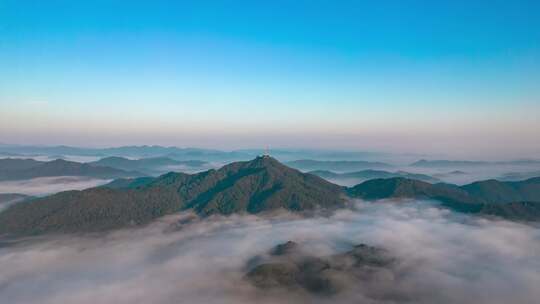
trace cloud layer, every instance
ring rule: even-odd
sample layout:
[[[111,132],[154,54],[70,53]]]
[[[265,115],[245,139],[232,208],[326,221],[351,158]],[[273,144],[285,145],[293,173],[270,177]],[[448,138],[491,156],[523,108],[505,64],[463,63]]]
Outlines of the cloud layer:
[[[68,190],[80,190],[106,184],[112,180],[89,178],[91,177],[69,176],[60,176],[58,177],[43,177],[24,180],[8,181],[4,181],[0,182],[0,193],[18,193],[35,196],[40,196]]]
[[[368,203],[358,202],[356,210],[342,210],[331,216],[307,219],[285,214],[269,219],[251,216],[218,217],[201,221],[187,213],[168,217],[142,229],[119,231],[105,235],[48,237],[21,241],[0,248],[0,294],[7,303],[116,303],[266,303],[398,303],[410,301],[417,303],[534,303],[540,295],[540,228],[511,222],[472,218],[436,208],[430,202]],[[400,260],[398,275],[391,278],[377,278],[368,291],[365,286],[351,289],[329,298],[319,298],[296,292],[279,291],[265,292],[256,289],[243,279],[248,259],[288,240],[304,243],[311,252],[321,256],[348,250],[352,244],[364,243],[386,248]]]

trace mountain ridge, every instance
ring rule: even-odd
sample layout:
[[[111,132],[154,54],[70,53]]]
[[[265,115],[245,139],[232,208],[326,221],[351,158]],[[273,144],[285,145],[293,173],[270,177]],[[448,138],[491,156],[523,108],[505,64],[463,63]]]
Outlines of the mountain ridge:
[[[255,214],[281,209],[296,212],[312,212],[318,210],[333,210],[347,206],[347,197],[374,200],[390,198],[420,198],[440,200],[444,206],[457,211],[487,215],[493,215],[515,219],[535,220],[540,218],[540,178],[517,182],[482,181],[463,186],[439,183],[435,184],[403,178],[374,179],[349,188],[338,186],[319,177],[291,168],[268,156],[261,156],[250,161],[236,162],[214,169],[194,174],[170,172],[155,178],[125,180],[112,187],[105,186],[78,191],[68,191],[11,206],[0,214],[0,234],[36,234],[49,232],[64,233],[101,231],[147,224],[158,217],[184,210],[191,210],[203,217],[218,214],[248,213]],[[492,197],[497,197],[496,201],[491,201]]]
[[[372,169],[384,169],[394,167],[391,165],[386,163],[380,162],[375,162],[355,160],[325,160],[327,161],[308,159],[301,159],[299,160],[286,162],[286,165],[301,170],[312,171],[317,170],[340,171],[340,172],[347,171],[361,170]]]
[[[109,156],[90,163],[88,164],[95,166],[101,166],[114,168],[126,171],[131,171],[140,172],[151,175],[155,173],[164,172],[168,171],[168,168],[174,166],[183,166],[191,168],[199,168],[208,163],[200,160],[177,160],[167,157],[153,157],[137,159],[129,159],[124,157],[114,156]]]
[[[210,170],[195,174],[187,174],[170,172],[136,187],[128,189],[115,189],[107,187],[92,188],[87,190],[62,192],[48,197],[37,199],[28,204],[17,204],[0,213],[0,234],[6,233],[37,234],[47,232],[65,232],[98,231],[144,224],[163,215],[190,209],[203,216],[215,214],[248,213],[257,213],[279,209],[283,209],[296,212],[339,208],[345,206],[344,189],[319,177],[307,174],[285,166],[274,159],[264,156],[250,161],[233,163],[216,170]]]
[[[501,204],[519,201],[540,201],[540,177],[533,178],[516,182],[505,182],[492,179],[475,182],[461,186],[443,183],[431,184],[426,182],[398,177],[386,179],[374,179],[355,186],[348,189],[348,193],[354,197],[358,197],[371,200],[376,199],[396,197],[407,198],[416,198],[420,197],[437,198],[458,199],[462,202],[484,204]]]
[[[0,180],[20,180],[41,177],[68,176],[83,176],[101,178],[111,178],[126,177],[141,176],[145,174],[139,172],[122,170],[104,166],[95,166],[85,163],[75,162],[59,159],[44,162],[31,159],[21,159],[8,158],[4,159],[0,159]]]
[[[540,220],[540,178],[534,178],[518,182],[503,182],[495,180],[480,181],[462,186],[441,183],[435,184],[401,178],[393,178],[389,179],[379,179],[371,180],[347,189],[349,196],[369,200],[373,200],[393,198],[407,198],[432,199],[442,202],[442,206],[461,212],[493,216],[514,220],[520,220],[535,221]]]
[[[532,159],[526,159],[503,161],[482,161],[460,160],[431,160],[421,159],[409,165],[415,167],[466,167],[477,166],[500,165],[521,165],[540,164],[540,160]]]
[[[427,182],[434,183],[438,183],[442,181],[431,176],[425,174],[413,173],[402,171],[391,172],[382,170],[366,169],[368,170],[354,171],[352,172],[338,173],[331,171],[326,170],[322,170],[308,171],[307,173],[313,174],[327,179],[360,179],[367,180],[379,178],[384,178],[401,177],[410,179],[414,179]]]

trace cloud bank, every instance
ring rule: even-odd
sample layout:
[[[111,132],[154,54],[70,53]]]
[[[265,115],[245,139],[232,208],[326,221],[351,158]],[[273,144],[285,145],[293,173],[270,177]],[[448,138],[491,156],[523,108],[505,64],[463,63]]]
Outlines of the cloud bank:
[[[252,216],[217,217],[200,221],[188,213],[167,217],[141,229],[119,231],[103,235],[71,236],[50,237],[18,241],[0,248],[0,293],[5,303],[115,303],[287,303],[535,303],[540,295],[540,228],[536,226],[474,218],[439,209],[429,202],[389,203],[357,203],[355,210],[342,210],[329,217],[301,218],[288,214],[268,219]],[[311,253],[322,256],[347,250],[354,244],[364,243],[386,248],[399,259],[398,275],[390,278],[377,278],[368,291],[362,285],[331,297],[318,297],[298,292],[257,290],[243,278],[248,259],[288,240],[304,243]]]
[[[35,196],[40,196],[59,192],[69,190],[80,190],[105,184],[111,181],[106,179],[99,179],[87,177],[73,176],[60,176],[58,177],[43,177],[24,180],[8,181],[4,181],[0,182],[0,193],[17,193]]]

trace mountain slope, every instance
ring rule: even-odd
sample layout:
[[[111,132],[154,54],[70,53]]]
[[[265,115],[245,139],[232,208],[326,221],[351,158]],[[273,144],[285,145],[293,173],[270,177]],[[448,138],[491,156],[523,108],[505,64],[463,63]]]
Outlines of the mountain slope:
[[[403,178],[391,178],[387,179],[378,179],[370,180],[356,186],[349,188],[348,192],[352,197],[356,197],[368,200],[384,199],[389,198],[420,198],[435,199],[448,202],[478,203],[478,200],[467,192],[454,185],[442,184],[432,184],[425,182]]]
[[[416,198],[420,197],[437,199],[445,201],[457,201],[467,203],[500,204],[510,203],[520,201],[540,201],[540,178],[535,178],[517,182],[502,182],[494,180],[489,180],[476,182],[462,186],[458,186],[449,184],[432,184],[415,180],[400,178],[391,178],[389,179],[377,179],[368,181],[350,188],[348,191],[351,196],[367,199],[396,198]]]
[[[501,204],[483,204],[481,209],[477,213],[497,216],[503,218],[510,220],[527,221],[536,221],[540,220],[540,202],[511,202],[513,203]]]
[[[31,234],[47,232],[84,232],[105,230],[147,223],[155,218],[182,210],[191,209],[204,216],[212,214],[229,214],[237,212],[257,213],[281,208],[293,211],[314,210],[318,208],[338,208],[345,204],[343,188],[328,182],[316,176],[304,173],[287,167],[270,157],[259,157],[251,161],[233,163],[216,170],[211,170],[197,174],[169,173],[154,179],[144,181],[139,186],[115,189],[108,187],[93,188],[81,191],[70,191],[35,200],[30,203],[15,205],[0,214],[0,234]]]
[[[8,207],[13,204],[29,199],[33,198],[32,197],[27,195],[15,193],[0,193],[0,211]]]
[[[390,179],[377,179],[368,181],[348,189],[349,196],[370,200],[393,198],[415,198],[434,199],[442,202],[444,206],[462,212],[494,215],[513,220],[540,220],[540,177],[518,182],[501,182],[494,180],[481,181],[459,187],[454,185],[444,184],[433,184],[401,178],[392,178]]]
[[[472,195],[481,199],[484,203],[497,204],[501,204],[520,201],[540,201],[540,177],[533,178],[522,181],[512,182],[502,182],[495,180],[491,180],[476,182],[460,187]]]
[[[123,191],[100,187],[79,191],[67,191],[48,197],[22,204],[17,204],[0,213],[0,234],[38,234],[46,232],[86,232],[107,230],[147,223],[153,219],[177,211],[180,204],[177,196],[168,189],[155,188],[149,191],[140,192],[131,190]]]
[[[310,174],[304,174],[288,167],[269,157],[260,157],[250,162],[241,162],[226,166],[215,172],[220,178],[213,188],[190,202],[189,206],[204,214],[219,212],[224,214],[245,210],[251,213],[255,213],[266,210],[270,210],[282,207],[289,210],[299,211],[304,210],[312,210],[318,207],[326,208],[341,205],[343,200],[339,197],[342,192],[342,188]]]

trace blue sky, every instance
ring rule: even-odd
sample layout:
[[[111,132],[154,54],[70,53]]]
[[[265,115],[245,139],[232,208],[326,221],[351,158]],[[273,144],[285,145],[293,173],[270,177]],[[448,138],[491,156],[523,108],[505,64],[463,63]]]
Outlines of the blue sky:
[[[0,1],[0,141],[6,142],[97,146],[127,144],[156,144],[211,147],[229,149],[262,146],[362,149],[409,152],[447,153],[459,156],[540,157],[540,1],[121,1]]]

